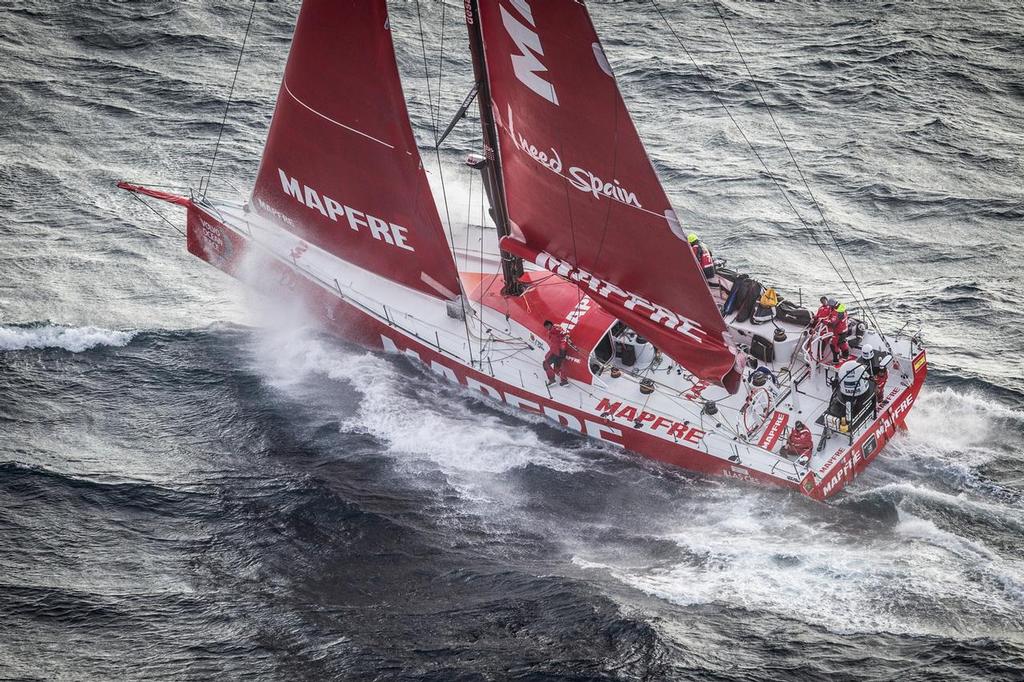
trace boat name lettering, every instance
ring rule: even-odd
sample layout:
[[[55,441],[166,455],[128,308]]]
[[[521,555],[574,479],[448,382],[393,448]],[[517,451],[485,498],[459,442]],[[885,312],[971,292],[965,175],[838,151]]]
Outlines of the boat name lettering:
[[[837,472],[832,477],[823,487],[823,494],[827,496],[832,489],[848,474],[852,474],[854,461],[851,455],[847,452],[842,463]]]
[[[202,213],[196,212],[199,228],[197,235],[204,253],[211,263],[220,267],[227,267],[234,259],[234,245],[224,226],[218,222],[209,222]]]
[[[436,374],[452,382],[480,392],[495,400],[530,413],[544,416],[556,422],[565,428],[579,432],[587,436],[623,446],[621,430],[606,425],[598,421],[579,416],[550,405],[540,403],[512,393],[501,390],[489,382],[475,377],[458,373],[450,367],[435,360],[425,361],[418,352],[408,348],[400,350],[394,340],[382,334],[380,338],[384,351],[392,353],[402,353],[423,364]]]
[[[776,444],[787,424],[789,419],[789,415],[783,412],[775,411],[771,416],[770,421],[758,443],[759,447],[771,451]]]
[[[338,202],[329,196],[318,192],[307,185],[302,184],[279,168],[279,175],[284,193],[309,208],[317,211],[334,222],[339,222],[339,218],[344,218],[352,230],[356,232],[367,230],[374,239],[407,251],[415,251],[414,247],[407,243],[407,228],[400,226]]]
[[[588,296],[583,296],[576,305],[566,316],[560,325],[565,333],[572,331],[583,317],[592,307],[592,299]]]
[[[538,74],[548,70],[538,57],[545,55],[538,34],[530,28],[536,27],[528,0],[510,0],[499,4],[503,26],[518,50],[518,54],[514,53],[510,55],[514,73],[517,79],[524,85],[539,96],[557,106],[558,99],[553,85]],[[505,8],[509,4],[530,26],[524,24]]]
[[[695,428],[684,422],[678,422],[673,420],[620,401],[613,402],[606,398],[602,398],[594,409],[607,418],[622,419],[631,422],[649,422],[651,430],[656,432],[664,428],[666,434],[678,440],[696,444],[700,442],[706,434],[702,430]]]
[[[900,416],[909,410],[914,401],[914,393],[909,393],[902,401],[894,406],[880,418],[874,431],[863,435],[855,448],[846,452],[841,465],[837,466],[837,470],[822,488],[822,494],[827,496],[844,477],[853,474],[856,460],[854,453],[869,436],[873,436],[877,440],[876,453],[891,436]],[[831,458],[821,470],[828,471],[828,467],[832,466],[832,461],[843,451],[839,451]]]
[[[721,474],[726,477],[747,481],[751,481],[755,480],[754,478],[746,468],[733,465],[721,471]]]
[[[699,343],[703,343],[708,336],[698,323],[614,285],[551,255],[541,250],[534,261],[536,264],[568,280],[586,285],[590,291],[626,309],[648,317],[652,321],[666,327]]]

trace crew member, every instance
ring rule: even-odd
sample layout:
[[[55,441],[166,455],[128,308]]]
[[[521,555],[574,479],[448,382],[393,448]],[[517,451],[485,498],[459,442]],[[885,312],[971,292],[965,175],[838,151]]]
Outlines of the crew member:
[[[813,437],[810,431],[802,421],[796,421],[794,428],[790,433],[785,444],[780,451],[780,454],[787,457],[795,456],[799,458],[805,457],[809,458],[813,450]]]
[[[847,359],[849,356],[849,344],[846,337],[848,330],[848,323],[845,304],[839,303],[835,308],[835,315],[829,327],[832,334],[830,342],[834,360]]]
[[[826,328],[831,327],[831,322],[835,314],[834,307],[838,304],[834,299],[830,299],[823,295],[820,299],[820,306],[815,315],[813,321],[815,327],[819,326]]]
[[[873,347],[869,344],[864,344],[861,350],[859,361],[867,367],[875,386],[877,399],[880,404],[883,400],[885,388],[888,378],[888,369],[882,366],[878,361]]]
[[[709,249],[704,246],[700,241],[696,233],[692,232],[688,234],[688,241],[693,251],[695,257],[706,279],[710,283],[714,283],[717,287],[716,272],[713,257]]]
[[[566,334],[560,326],[546,320],[543,325],[547,334],[547,342],[549,346],[549,351],[544,360],[543,365],[547,380],[547,386],[555,384],[556,370],[560,380],[560,385],[564,386],[569,384],[566,374],[567,367],[565,362],[568,351],[568,340]]]

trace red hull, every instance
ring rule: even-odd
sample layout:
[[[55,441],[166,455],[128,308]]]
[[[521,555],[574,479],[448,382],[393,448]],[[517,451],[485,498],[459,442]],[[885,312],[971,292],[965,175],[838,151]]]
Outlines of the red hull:
[[[280,294],[282,289],[297,293],[320,318],[325,329],[342,339],[376,350],[405,353],[417,359],[440,376],[525,412],[550,418],[566,428],[594,438],[614,443],[641,455],[696,472],[748,480],[756,480],[791,488],[820,501],[839,492],[862,472],[900,428],[905,428],[905,419],[921,388],[928,368],[923,350],[914,360],[914,380],[911,386],[888,398],[887,407],[853,445],[836,453],[820,476],[810,471],[799,481],[772,476],[677,442],[670,442],[621,421],[605,419],[508,384],[480,371],[441,351],[431,342],[405,333],[373,314],[342,298],[341,292],[325,289],[283,262],[267,255],[258,268],[247,267],[247,272],[259,271],[259,281],[244,280],[247,284],[268,294]],[[247,238],[228,228],[194,205],[189,205],[187,250],[225,272],[241,279],[240,267],[243,259],[254,255],[247,252]]]

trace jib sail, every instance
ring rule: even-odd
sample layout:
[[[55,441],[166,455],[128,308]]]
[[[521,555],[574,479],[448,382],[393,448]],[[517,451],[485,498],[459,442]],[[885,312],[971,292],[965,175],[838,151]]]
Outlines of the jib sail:
[[[734,355],[727,341],[725,324],[631,120],[584,4],[575,0],[492,0],[475,3],[478,12],[467,15],[468,22],[480,21],[485,67],[499,144],[501,179],[508,210],[510,235],[501,240],[502,248],[574,281],[597,301],[703,380],[721,382],[734,366]]]
[[[279,222],[286,229],[347,261],[419,291],[450,300],[460,292],[457,273],[420,158],[409,120],[396,63],[385,0],[305,0],[302,6],[253,195],[254,210]]]

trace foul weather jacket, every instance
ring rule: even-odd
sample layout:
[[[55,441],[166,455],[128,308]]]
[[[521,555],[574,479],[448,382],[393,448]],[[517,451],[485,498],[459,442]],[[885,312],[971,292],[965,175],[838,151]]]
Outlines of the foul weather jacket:
[[[794,429],[790,434],[787,441],[787,447],[789,451],[799,456],[810,455],[813,449],[813,438],[809,429],[804,428],[802,429]]]
[[[554,355],[561,355],[567,353],[567,340],[565,332],[557,325],[553,325],[547,332],[547,340],[550,350],[549,354]]]
[[[836,315],[835,309],[826,304],[819,307],[814,317],[814,323],[823,325],[830,328],[834,322]]]

